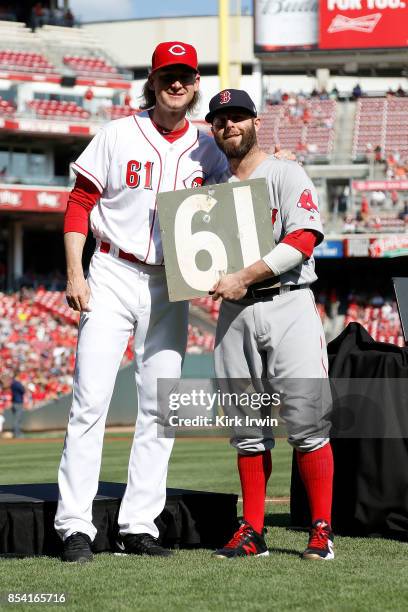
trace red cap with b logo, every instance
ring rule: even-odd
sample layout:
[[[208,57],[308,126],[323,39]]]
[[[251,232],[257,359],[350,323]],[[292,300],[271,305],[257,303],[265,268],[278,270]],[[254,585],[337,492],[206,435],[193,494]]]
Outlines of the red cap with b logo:
[[[178,41],[162,42],[156,47],[152,57],[152,72],[166,66],[180,64],[187,66],[198,72],[198,63],[196,50],[192,45]]]

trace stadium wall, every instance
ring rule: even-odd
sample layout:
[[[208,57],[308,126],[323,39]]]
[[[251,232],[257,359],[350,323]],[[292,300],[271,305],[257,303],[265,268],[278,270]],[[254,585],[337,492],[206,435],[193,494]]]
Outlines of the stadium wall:
[[[134,366],[129,366],[119,371],[106,422],[107,426],[134,426],[137,413],[137,397],[134,379]],[[72,398],[71,393],[31,411],[25,411],[22,426],[23,430],[27,432],[33,432],[57,430],[64,430],[67,424]],[[184,362],[183,373],[183,378],[215,378],[212,354],[192,355],[187,354]],[[12,415],[9,409],[4,412],[5,422],[4,429],[8,430],[12,429]]]

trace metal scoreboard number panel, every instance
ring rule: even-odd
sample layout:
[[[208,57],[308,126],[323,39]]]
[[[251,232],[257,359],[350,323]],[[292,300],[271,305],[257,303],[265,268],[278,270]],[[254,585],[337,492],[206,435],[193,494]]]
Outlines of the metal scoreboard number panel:
[[[235,272],[257,261],[273,248],[274,244],[268,189],[265,179],[261,178],[240,182],[234,182],[186,190],[160,193],[158,197],[158,208],[168,287],[170,301],[178,301],[206,295],[224,274]]]

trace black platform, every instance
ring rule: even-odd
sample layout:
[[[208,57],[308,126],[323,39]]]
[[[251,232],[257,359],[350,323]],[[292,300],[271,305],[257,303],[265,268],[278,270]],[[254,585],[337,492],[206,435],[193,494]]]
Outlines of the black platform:
[[[0,485],[0,556],[12,556],[59,555],[61,548],[61,542],[54,529],[53,525],[58,496],[58,484],[21,484],[19,485]],[[165,508],[156,521],[164,546],[179,548],[215,548],[224,545],[230,538],[237,527],[237,495],[176,489],[167,489],[167,498]],[[118,529],[117,517],[121,500],[125,490],[125,485],[120,483],[101,482],[93,506],[93,521],[98,531],[93,546],[95,552],[112,552]]]

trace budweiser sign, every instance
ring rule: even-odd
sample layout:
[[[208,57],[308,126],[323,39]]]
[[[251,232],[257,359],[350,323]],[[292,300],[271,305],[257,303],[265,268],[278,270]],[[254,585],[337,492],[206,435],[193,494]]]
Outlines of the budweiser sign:
[[[328,28],[328,33],[350,31],[372,33],[382,16],[380,13],[373,14],[361,17],[351,18],[341,15],[336,15]]]
[[[316,46],[318,41],[318,0],[256,0],[254,6],[255,36],[255,51],[261,51],[300,48],[308,48]]]
[[[323,49],[383,48],[390,47],[406,47],[408,43],[408,33],[407,29],[408,17],[408,3],[404,0],[320,0],[319,33],[319,47]]]

